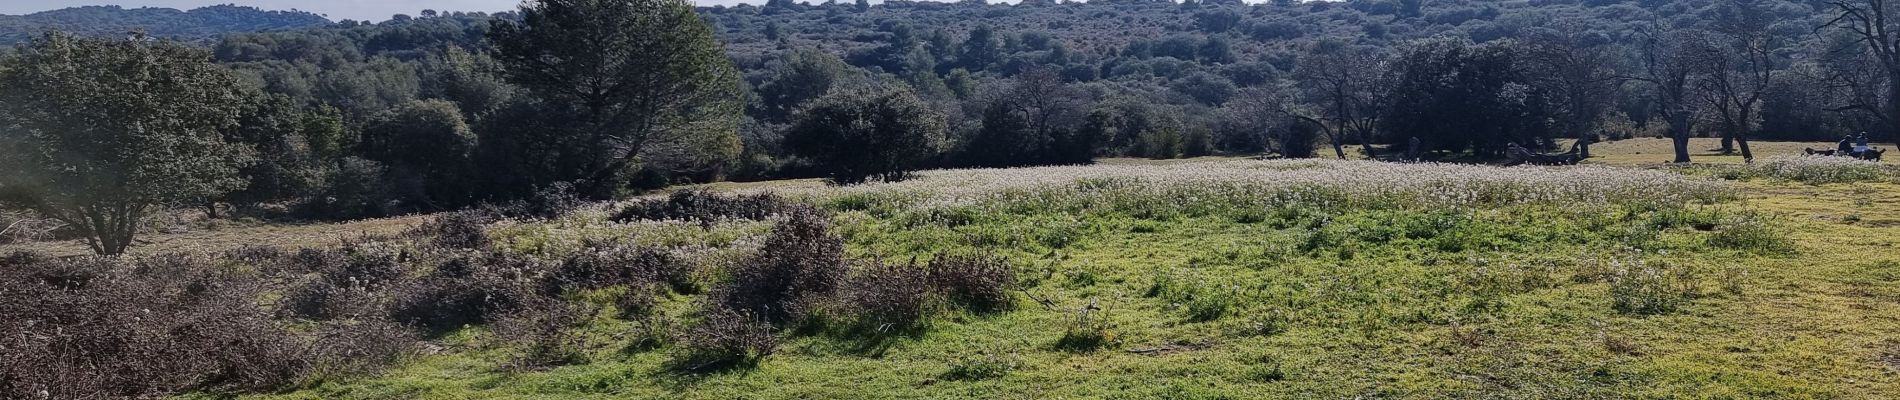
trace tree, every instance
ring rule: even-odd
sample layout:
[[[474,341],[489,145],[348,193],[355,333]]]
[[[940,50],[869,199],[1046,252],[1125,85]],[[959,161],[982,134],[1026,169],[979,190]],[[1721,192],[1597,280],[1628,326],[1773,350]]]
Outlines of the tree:
[[[53,32],[36,39],[0,67],[0,126],[10,127],[0,131],[0,170],[8,200],[74,227],[97,254],[114,255],[124,253],[148,215],[167,206],[198,205],[246,185],[238,171],[251,163],[251,149],[225,140],[236,129],[245,98],[234,75],[211,63],[208,50],[136,35],[126,40],[89,39]]]
[[[785,146],[794,154],[812,159],[837,184],[854,184],[873,179],[889,182],[904,179],[924,161],[941,152],[946,141],[944,116],[919,99],[906,87],[840,90],[822,97],[801,113],[786,135]]]
[[[1369,158],[1373,155],[1370,139],[1382,115],[1387,86],[1383,81],[1387,62],[1385,57],[1371,49],[1350,47],[1334,42],[1322,42],[1310,46],[1295,72],[1295,78],[1302,90],[1305,102],[1312,107],[1306,111],[1294,113],[1297,117],[1311,120],[1324,130],[1338,158],[1346,159],[1342,143],[1348,135],[1357,136]]]
[[[1075,130],[1082,119],[1085,102],[1080,91],[1063,82],[1052,67],[1036,66],[1018,75],[1012,83],[987,93],[989,98],[983,110],[982,126],[965,146],[963,159],[974,166],[995,167],[1060,164],[1078,164],[1090,162],[1099,143],[1092,137],[1080,135]]]
[[[472,201],[469,184],[470,158],[475,150],[476,139],[455,104],[440,100],[424,100],[408,103],[372,117],[363,128],[362,153],[369,159],[387,166],[391,174],[387,179],[394,182],[398,194],[420,203],[427,209],[446,209],[466,205]]]
[[[1780,48],[1779,39],[1768,29],[1780,18],[1757,0],[1739,0],[1717,6],[1713,34],[1703,38],[1709,42],[1698,46],[1697,64],[1703,68],[1698,83],[1703,100],[1716,116],[1722,130],[1724,154],[1731,152],[1733,144],[1739,144],[1744,160],[1753,160],[1753,154],[1746,139],[1757,127],[1758,109],[1763,98],[1780,72],[1775,51]]]
[[[1549,122],[1552,118],[1547,94],[1534,85],[1517,44],[1507,41],[1476,44],[1464,39],[1440,38],[1417,42],[1406,48],[1392,64],[1391,101],[1404,107],[1390,107],[1379,121],[1386,131],[1409,138],[1416,137],[1433,148],[1456,151],[1470,150],[1476,156],[1502,156],[1511,143],[1534,149],[1553,147]]]
[[[758,93],[762,101],[762,116],[773,122],[782,123],[791,117],[795,110],[806,102],[824,95],[837,86],[845,84],[850,79],[855,78],[854,70],[837,57],[820,49],[810,48],[799,48],[786,53],[769,71],[771,77],[759,86]]]
[[[970,71],[981,71],[1002,60],[1004,56],[1003,49],[997,38],[993,28],[987,25],[979,25],[970,32],[968,37],[963,44],[958,54],[958,63]]]
[[[1693,116],[1697,114],[1693,81],[1696,67],[1692,44],[1701,43],[1699,31],[1676,30],[1657,25],[1641,31],[1637,57],[1640,63],[1638,74],[1632,78],[1647,84],[1652,88],[1657,112],[1667,124],[1675,155],[1673,163],[1690,163],[1689,140],[1692,133]]]
[[[1846,32],[1857,39],[1858,44],[1865,46],[1865,57],[1884,74],[1877,80],[1862,80],[1854,83],[1877,87],[1875,96],[1856,96],[1852,103],[1832,108],[1841,111],[1860,111],[1871,115],[1884,125],[1890,137],[1900,140],[1900,15],[1895,15],[1894,5],[1888,0],[1829,0],[1828,4],[1839,11],[1839,15],[1823,26],[1835,28]]]
[[[597,198],[609,196],[621,186],[635,161],[649,145],[694,140],[697,135],[735,136],[742,100],[737,72],[707,23],[695,13],[690,2],[683,0],[538,0],[523,5],[520,22],[497,18],[487,36],[496,59],[501,63],[505,77],[551,107],[570,110],[581,118],[569,134],[584,145],[575,147],[585,152],[582,170],[561,175],[560,180],[578,180],[583,191]]]
[[[1220,122],[1220,146],[1231,151],[1272,153],[1277,152],[1288,158],[1304,158],[1287,151],[1297,147],[1304,147],[1308,152],[1303,156],[1310,156],[1311,143],[1299,146],[1296,139],[1288,136],[1292,131],[1284,128],[1288,119],[1286,99],[1266,87],[1242,89],[1233,99],[1217,111]]]
[[[253,95],[240,116],[239,126],[227,140],[249,146],[256,150],[257,162],[240,170],[247,183],[243,190],[230,193],[222,199],[235,205],[291,200],[314,194],[324,182],[323,156],[312,143],[332,141],[343,129],[340,118],[332,114],[335,109],[300,110],[288,96],[277,94]],[[217,209],[214,203],[207,209],[215,218]]]
[[[1531,71],[1529,76],[1542,91],[1549,93],[1557,127],[1562,130],[1561,135],[1577,139],[1581,157],[1589,157],[1588,145],[1596,141],[1596,132],[1603,115],[1613,103],[1615,94],[1623,81],[1612,68],[1613,54],[1607,46],[1596,41],[1596,37],[1583,33],[1579,27],[1560,25],[1553,30],[1530,36],[1523,41],[1526,65]]]

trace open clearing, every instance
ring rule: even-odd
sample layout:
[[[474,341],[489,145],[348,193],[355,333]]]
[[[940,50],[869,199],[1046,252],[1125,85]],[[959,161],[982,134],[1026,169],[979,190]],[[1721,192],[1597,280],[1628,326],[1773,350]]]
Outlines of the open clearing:
[[[1003,255],[1019,270],[1014,309],[994,314],[941,309],[918,332],[867,337],[828,330],[782,332],[778,350],[752,368],[686,373],[667,366],[674,351],[633,345],[629,322],[613,318],[610,305],[579,330],[585,363],[527,370],[502,367],[523,350],[475,326],[432,339],[432,350],[373,375],[312,381],[301,389],[257,398],[1475,398],[1892,398],[1900,395],[1900,190],[1891,172],[1882,179],[1814,185],[1771,178],[1717,181],[1703,170],[1663,168],[1648,160],[1667,157],[1667,141],[1643,139],[1594,146],[1606,167],[1504,168],[1217,159],[1164,162],[1112,161],[1103,166],[931,172],[914,182],[835,189],[811,181],[711,184],[725,192],[776,191],[836,212],[832,220],[852,255],[898,260],[948,253],[981,252]],[[695,254],[743,254],[770,225],[748,220],[712,224],[606,221],[616,206],[601,206],[552,221],[499,223],[488,230],[500,248],[556,258],[588,239],[629,240]],[[310,245],[343,236],[398,231],[424,217],[333,225],[239,227],[157,236],[140,251],[203,250],[295,235]],[[666,294],[658,318],[690,322],[699,295]],[[1816,144],[1755,143],[1758,154],[1775,154]],[[72,243],[8,247],[71,252]],[[1125,171],[1149,177],[1122,180],[1102,171]],[[1329,171],[1354,171],[1329,185]],[[1078,335],[1098,340],[1086,346],[1072,345]]]

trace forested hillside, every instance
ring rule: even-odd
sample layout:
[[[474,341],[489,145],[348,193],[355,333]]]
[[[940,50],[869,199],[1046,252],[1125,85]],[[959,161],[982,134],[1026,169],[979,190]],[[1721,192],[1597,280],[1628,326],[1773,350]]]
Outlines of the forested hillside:
[[[899,88],[923,107],[889,107],[887,111],[929,113],[933,132],[914,167],[1073,164],[1105,156],[1168,158],[1221,154],[1348,157],[1361,148],[1372,157],[1477,160],[1500,158],[1513,143],[1536,149],[1558,149],[1560,140],[1604,141],[1637,136],[1677,137],[1677,161],[1687,161],[1688,137],[1722,137],[1723,149],[1753,157],[1746,140],[1833,140],[1860,130],[1891,138],[1893,63],[1868,47],[1853,18],[1869,9],[1859,3],[1767,0],[1715,1],[1365,1],[1338,2],[1220,2],[1116,1],[1006,4],[913,2],[796,4],[789,2],[697,8],[738,70],[743,111],[707,123],[680,142],[642,146],[624,179],[634,188],[723,179],[747,180],[834,175],[850,160],[796,145],[798,132],[840,138],[797,128],[804,110],[826,95],[872,95]],[[425,11],[375,24],[347,21],[312,29],[230,34],[209,45],[217,61],[235,70],[284,117],[308,121],[277,137],[257,168],[276,178],[250,185],[250,201],[338,198],[324,215],[379,215],[518,198],[569,170],[591,169],[546,140],[545,125],[527,118],[547,112],[510,77],[488,34],[492,22],[520,20],[520,15]],[[408,136],[426,120],[469,149],[455,164],[481,168],[419,177],[394,164],[425,162],[378,157],[374,135]],[[400,174],[408,188],[335,188],[352,175]]]
[[[170,38],[192,41],[215,39],[225,33],[318,27],[328,25],[332,22],[319,15],[297,11],[266,11],[251,7],[220,5],[183,11],[167,8],[124,8],[116,6],[90,6],[69,8],[16,16],[0,14],[0,44],[18,43],[49,29],[92,35],[122,35],[135,30],[141,30],[155,37]]]

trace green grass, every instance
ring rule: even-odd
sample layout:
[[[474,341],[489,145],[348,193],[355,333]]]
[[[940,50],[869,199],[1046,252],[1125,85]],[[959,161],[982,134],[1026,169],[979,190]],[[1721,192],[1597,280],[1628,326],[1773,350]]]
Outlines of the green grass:
[[[314,382],[306,388],[254,398],[679,398],[692,399],[901,398],[1893,398],[1900,393],[1900,357],[1900,211],[1900,185],[1890,182],[1802,184],[1766,178],[1731,182],[1738,199],[1704,204],[1530,202],[1469,207],[1264,207],[1174,205],[1146,208],[1109,201],[1042,201],[1030,196],[1000,202],[911,208],[875,195],[845,196],[825,202],[851,254],[897,260],[949,251],[1003,255],[1021,270],[1015,308],[995,315],[948,311],[933,316],[921,333],[877,341],[787,330],[778,350],[753,368],[689,375],[669,369],[670,345],[651,347],[631,322],[613,319],[610,306],[583,331],[589,363],[542,370],[514,371],[503,366],[522,349],[495,342],[478,326],[443,339],[438,353],[414,357],[379,375]],[[669,247],[705,247],[703,265],[715,267],[740,257],[768,223],[729,223],[705,231],[686,223],[609,224],[585,215],[550,223],[500,226],[492,231],[504,245],[525,252],[560,253],[586,238],[622,235]],[[663,320],[682,321],[696,308],[694,296],[672,295],[658,307]],[[610,302],[604,294],[577,301]]]

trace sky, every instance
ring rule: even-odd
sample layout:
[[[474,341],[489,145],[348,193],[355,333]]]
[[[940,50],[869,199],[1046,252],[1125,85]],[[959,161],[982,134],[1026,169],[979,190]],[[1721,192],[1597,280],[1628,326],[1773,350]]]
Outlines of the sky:
[[[0,0],[0,14],[18,15],[63,8],[92,5],[116,5],[128,8],[147,7],[164,7],[184,10],[218,4],[232,4],[255,7],[267,10],[283,10],[296,9],[324,15],[333,20],[352,19],[359,20],[382,21],[397,13],[416,15],[420,10],[429,9],[444,11],[473,11],[494,12],[514,9],[521,0]],[[694,0],[698,5],[735,4],[745,0]]]

